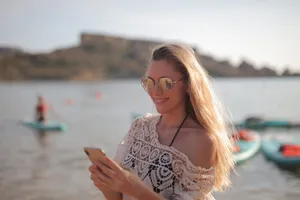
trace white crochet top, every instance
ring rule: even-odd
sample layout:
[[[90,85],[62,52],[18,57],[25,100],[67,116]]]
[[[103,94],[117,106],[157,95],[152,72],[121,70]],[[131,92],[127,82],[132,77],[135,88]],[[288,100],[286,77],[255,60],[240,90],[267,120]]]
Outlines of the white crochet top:
[[[163,196],[167,200],[210,200],[214,199],[211,194],[214,187],[215,179],[215,171],[213,167],[207,169],[193,165],[186,155],[172,147],[170,147],[160,144],[158,139],[158,135],[156,131],[156,126],[159,120],[159,115],[153,115],[147,114],[146,116],[138,118],[134,121],[128,133],[123,141],[118,146],[115,160],[123,167],[129,170],[139,176],[143,182],[153,190]],[[123,196],[123,200],[131,200],[135,198],[124,195]]]

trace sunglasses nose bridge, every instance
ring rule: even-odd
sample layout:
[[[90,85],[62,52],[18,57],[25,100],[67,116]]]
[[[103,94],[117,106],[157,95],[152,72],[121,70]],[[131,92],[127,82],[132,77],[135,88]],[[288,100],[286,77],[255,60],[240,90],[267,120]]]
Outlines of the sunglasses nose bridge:
[[[159,81],[155,83],[153,89],[153,93],[156,94],[162,94],[162,92],[163,92],[161,87]]]

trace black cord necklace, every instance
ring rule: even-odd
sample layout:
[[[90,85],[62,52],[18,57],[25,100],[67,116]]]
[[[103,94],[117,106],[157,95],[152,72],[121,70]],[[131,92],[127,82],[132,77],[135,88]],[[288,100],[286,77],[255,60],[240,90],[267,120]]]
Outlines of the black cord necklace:
[[[169,146],[169,147],[172,146],[172,145],[175,140],[175,139],[177,136],[182,126],[186,120],[188,116],[188,114],[187,114],[182,122],[177,130],[177,131],[174,136]],[[160,116],[160,122],[162,117],[163,116]]]

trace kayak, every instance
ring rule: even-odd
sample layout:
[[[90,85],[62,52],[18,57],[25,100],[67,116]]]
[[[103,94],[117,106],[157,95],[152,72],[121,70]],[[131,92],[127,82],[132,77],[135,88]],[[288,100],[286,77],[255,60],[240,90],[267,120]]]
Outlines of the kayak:
[[[131,117],[133,121],[134,120],[137,118],[143,116],[141,114],[135,113],[131,113]]]
[[[242,140],[238,140],[236,143],[237,148],[238,146],[239,151],[235,152],[234,153],[234,157],[236,164],[240,164],[248,160],[254,156],[260,149],[261,143],[261,138],[259,134],[255,132],[251,131],[248,132],[248,133],[253,139],[249,141]]]
[[[300,166],[300,141],[296,142],[296,141],[291,143],[283,142],[273,138],[274,139],[264,139],[262,142],[262,151],[264,155],[267,159],[272,161],[281,166],[290,167]],[[292,146],[298,146],[298,153],[293,154],[282,151],[279,150],[284,146],[282,145],[294,147]]]
[[[300,127],[300,123],[293,123],[289,121],[283,120],[265,120],[267,121],[253,122],[249,123],[245,122],[242,122],[235,124],[238,128],[257,129],[272,128],[295,128]]]
[[[243,123],[238,123],[235,125],[239,128],[250,128],[255,129],[272,128],[270,127],[277,128],[287,128],[291,126],[289,122],[287,121],[273,121],[269,120],[269,121],[256,122],[250,123],[241,122]]]
[[[56,121],[48,121],[46,124],[34,121],[23,121],[23,124],[34,129],[40,130],[43,131],[66,131],[67,129],[67,125],[65,123]]]

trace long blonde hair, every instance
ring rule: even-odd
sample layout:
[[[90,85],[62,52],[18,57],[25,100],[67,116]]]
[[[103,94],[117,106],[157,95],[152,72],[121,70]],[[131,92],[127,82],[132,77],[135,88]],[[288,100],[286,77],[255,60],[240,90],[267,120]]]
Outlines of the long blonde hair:
[[[213,141],[214,147],[215,172],[216,176],[215,187],[218,191],[222,191],[230,185],[230,170],[234,167],[233,150],[233,144],[229,137],[229,130],[226,122],[224,113],[221,105],[214,94],[210,81],[209,75],[199,62],[193,50],[186,46],[175,44],[165,44],[154,49],[152,56],[152,60],[165,60],[174,64],[177,70],[182,73],[184,79],[188,86],[189,93],[187,94],[186,107],[187,111],[191,117],[206,129]]]

